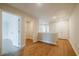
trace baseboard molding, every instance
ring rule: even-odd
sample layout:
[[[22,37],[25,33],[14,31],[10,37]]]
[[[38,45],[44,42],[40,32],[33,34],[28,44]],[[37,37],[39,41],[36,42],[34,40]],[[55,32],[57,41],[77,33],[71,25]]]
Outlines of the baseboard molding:
[[[37,42],[39,40],[33,40],[33,42]]]
[[[20,47],[22,48],[26,47],[25,46],[25,44]]]
[[[69,41],[73,49],[77,56],[79,56],[79,54],[76,50],[74,45],[73,45],[71,40],[69,38]]]

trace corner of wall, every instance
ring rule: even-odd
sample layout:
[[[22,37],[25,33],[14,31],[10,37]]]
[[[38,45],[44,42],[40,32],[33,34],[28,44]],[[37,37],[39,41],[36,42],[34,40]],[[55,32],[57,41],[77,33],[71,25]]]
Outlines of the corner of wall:
[[[38,40],[33,39],[33,42],[37,42]]]
[[[74,45],[71,40],[70,38],[69,41],[73,49],[77,56],[79,56],[79,54],[76,50]]]
[[[2,53],[2,10],[0,8],[0,56]]]

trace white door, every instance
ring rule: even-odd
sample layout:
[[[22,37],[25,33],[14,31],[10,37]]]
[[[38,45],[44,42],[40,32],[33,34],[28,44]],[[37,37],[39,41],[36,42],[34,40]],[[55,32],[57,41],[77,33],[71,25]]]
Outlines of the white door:
[[[2,45],[3,49],[1,50],[3,50],[3,54],[4,54],[16,51],[16,49],[17,51],[20,46],[21,48],[21,35],[20,37],[21,31],[20,33],[21,29],[20,31],[21,25],[20,27],[21,22],[21,18],[18,16],[14,14],[5,12],[2,12],[2,23],[3,27],[2,25],[3,29],[3,36]]]

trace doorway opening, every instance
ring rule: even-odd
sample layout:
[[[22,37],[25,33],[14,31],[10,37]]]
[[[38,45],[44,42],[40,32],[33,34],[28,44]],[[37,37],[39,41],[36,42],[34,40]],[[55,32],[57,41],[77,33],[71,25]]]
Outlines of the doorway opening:
[[[21,48],[21,17],[14,14],[3,11],[2,14],[2,54],[6,54],[9,53],[14,52]]]

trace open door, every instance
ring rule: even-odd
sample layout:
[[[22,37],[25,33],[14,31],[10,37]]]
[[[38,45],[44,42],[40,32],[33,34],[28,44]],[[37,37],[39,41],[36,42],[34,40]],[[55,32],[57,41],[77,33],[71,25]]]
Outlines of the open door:
[[[6,12],[2,12],[2,26],[3,32],[2,30],[3,35],[1,36],[3,36],[2,43],[2,53],[5,54],[14,52],[18,50],[21,46],[21,17],[11,13]]]

